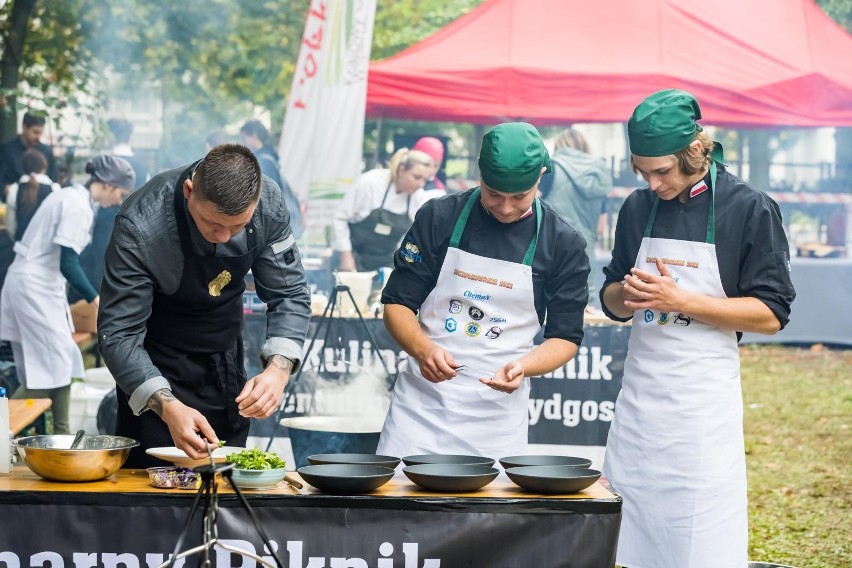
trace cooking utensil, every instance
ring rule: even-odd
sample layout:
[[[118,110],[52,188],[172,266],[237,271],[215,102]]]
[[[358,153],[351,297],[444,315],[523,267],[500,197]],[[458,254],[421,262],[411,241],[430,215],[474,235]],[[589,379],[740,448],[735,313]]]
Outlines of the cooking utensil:
[[[587,468],[591,466],[591,460],[585,458],[577,457],[553,455],[524,455],[522,456],[512,456],[499,459],[500,464],[506,469],[514,467],[554,465],[561,465],[574,467]]]
[[[397,457],[374,454],[354,453],[330,453],[326,454],[319,454],[308,456],[308,460],[311,465],[328,464],[354,464],[375,465],[392,469],[396,468],[401,460]]]
[[[76,433],[72,443],[70,447],[71,450],[76,449],[81,441],[85,434],[85,429],[79,429]]]
[[[47,480],[79,482],[100,480],[108,477],[117,471],[125,462],[132,448],[139,445],[139,441],[129,438],[109,435],[83,436],[77,448],[72,450],[70,446],[73,442],[74,437],[70,435],[41,435],[20,438],[12,441],[26,464],[33,472]]]
[[[325,453],[347,452],[352,453],[375,453],[383,423],[383,416],[376,418],[337,416],[307,416],[284,418],[279,423],[287,428],[291,443],[296,467],[311,465],[307,456]]]
[[[402,471],[412,482],[424,489],[439,492],[465,493],[478,490],[494,480],[500,471],[495,468],[483,465],[436,463],[415,465],[404,467]]]
[[[495,460],[487,457],[466,455],[440,454],[423,454],[421,455],[412,455],[403,457],[402,460],[406,466],[426,464],[443,464],[470,465],[493,466]]]
[[[286,483],[296,490],[300,490],[304,487],[302,483],[296,479],[289,473],[285,473],[284,482]]]
[[[394,470],[385,467],[361,464],[321,464],[304,466],[298,469],[298,473],[307,483],[325,493],[338,494],[354,494],[367,493],[380,487],[389,481],[394,476]]]
[[[517,485],[528,491],[536,493],[558,493],[567,494],[579,492],[595,483],[601,475],[600,471],[585,468],[554,465],[545,465],[541,466],[529,466],[509,468],[505,470],[508,477]]]

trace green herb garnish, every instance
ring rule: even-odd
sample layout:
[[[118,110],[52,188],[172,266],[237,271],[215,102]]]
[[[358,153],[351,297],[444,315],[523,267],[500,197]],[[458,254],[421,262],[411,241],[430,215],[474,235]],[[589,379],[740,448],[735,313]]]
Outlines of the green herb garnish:
[[[226,462],[234,464],[236,468],[242,469],[259,470],[284,468],[286,464],[275,452],[266,452],[256,448],[251,449],[247,449],[237,453],[229,454],[226,458]]]
[[[227,442],[223,440],[219,440],[217,447],[220,448],[224,447],[226,443]]]

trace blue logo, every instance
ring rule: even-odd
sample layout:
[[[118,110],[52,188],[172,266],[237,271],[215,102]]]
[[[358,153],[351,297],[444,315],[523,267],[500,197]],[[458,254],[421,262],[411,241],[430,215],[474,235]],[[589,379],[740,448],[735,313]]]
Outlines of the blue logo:
[[[502,312],[498,311],[495,311],[489,319],[490,322],[495,323],[502,323],[506,324],[507,320]]]
[[[484,294],[478,291],[468,291],[470,290],[464,292],[463,296],[470,299],[478,300],[482,301],[486,301],[490,300],[491,296],[486,294]]]
[[[655,319],[653,311],[646,309],[644,312],[644,319],[645,323],[650,323]]]
[[[445,321],[445,329],[449,332],[451,333],[456,331],[457,329],[457,321],[453,318],[447,318]]]
[[[661,312],[658,320],[658,324],[661,325],[665,325],[669,323],[669,312]]]
[[[466,325],[465,332],[469,337],[475,337],[479,335],[481,330],[480,325],[474,322],[470,322]]]

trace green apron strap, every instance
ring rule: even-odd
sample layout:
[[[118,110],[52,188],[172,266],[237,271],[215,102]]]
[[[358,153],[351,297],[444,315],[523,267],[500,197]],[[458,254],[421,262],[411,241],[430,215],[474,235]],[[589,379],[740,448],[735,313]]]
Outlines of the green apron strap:
[[[710,181],[711,201],[708,213],[707,228],[705,242],[711,244],[715,244],[715,191],[717,175],[717,163],[715,159],[710,163]],[[650,238],[652,229],[657,212],[660,200],[657,196],[652,206],[643,236],[645,238]],[[717,156],[714,152],[714,158]]]
[[[464,229],[473,207],[480,195],[480,188],[477,187],[471,194],[468,199],[465,206],[456,222],[450,239],[449,246],[453,248],[458,248]]]
[[[458,248],[463,233],[467,222],[473,207],[479,199],[481,188],[476,188],[469,197],[460,215],[455,224],[448,247]],[[531,266],[538,240],[541,225],[542,213],[540,199],[536,196],[535,203],[536,225],[536,232],[534,237],[527,250],[523,260],[524,265]]]
[[[538,240],[542,218],[542,214],[540,200],[537,196],[535,200],[536,228],[536,232],[534,237],[528,248],[523,260],[523,264],[527,266],[532,266],[533,259]]]

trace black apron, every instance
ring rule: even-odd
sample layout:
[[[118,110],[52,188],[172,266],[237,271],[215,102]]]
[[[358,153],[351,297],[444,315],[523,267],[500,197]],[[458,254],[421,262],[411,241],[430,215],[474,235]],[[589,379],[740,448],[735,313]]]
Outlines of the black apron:
[[[349,223],[350,233],[350,240],[357,271],[370,271],[393,266],[393,256],[401,240],[413,223],[409,217],[410,195],[408,196],[405,214],[394,213],[383,208],[391,185],[389,182],[379,207],[375,209],[362,221],[355,223]]]
[[[170,384],[172,392],[178,400],[202,413],[220,438],[231,446],[244,447],[248,435],[250,419],[240,416],[235,400],[246,382],[242,342],[244,278],[254,262],[257,251],[255,226],[251,223],[245,226],[248,253],[234,257],[200,256],[193,251],[182,184],[188,175],[189,169],[177,182],[174,201],[175,213],[184,260],[184,267],[178,289],[171,296],[155,292],[144,346],[152,360]],[[127,395],[118,388],[118,410],[116,434],[140,440],[140,445],[132,450],[124,467],[135,468],[163,465],[162,461],[145,454],[145,450],[152,447],[175,446],[168,427],[153,411],[146,411],[136,417],[130,409]]]

